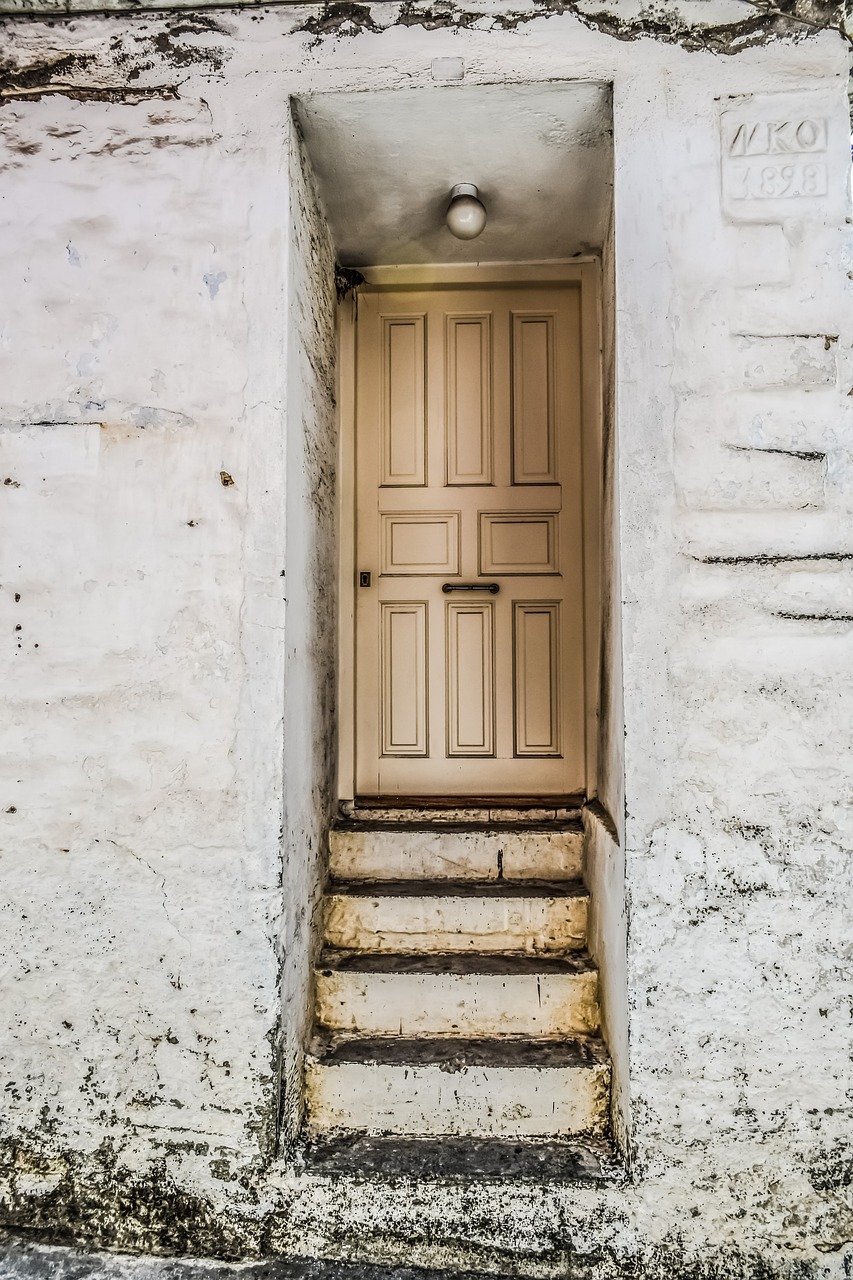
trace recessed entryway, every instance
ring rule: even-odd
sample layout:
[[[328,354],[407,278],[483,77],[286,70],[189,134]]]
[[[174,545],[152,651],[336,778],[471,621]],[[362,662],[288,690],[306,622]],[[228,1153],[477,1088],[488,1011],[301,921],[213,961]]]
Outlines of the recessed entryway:
[[[583,801],[597,794],[604,578],[603,489],[602,255],[609,225],[611,156],[608,89],[599,85],[532,85],[321,97],[297,105],[347,287],[340,309],[339,390],[340,632],[337,725],[339,815],[332,829],[320,948],[314,968],[314,1033],[305,1065],[307,1134],[377,1134],[418,1141],[443,1136],[539,1142],[603,1138],[609,1127],[611,1062],[602,1028],[598,957],[587,945],[599,922],[585,877],[590,846],[582,819]],[[459,183],[474,187],[486,210],[485,230],[470,241],[451,236],[445,221],[448,200]]]

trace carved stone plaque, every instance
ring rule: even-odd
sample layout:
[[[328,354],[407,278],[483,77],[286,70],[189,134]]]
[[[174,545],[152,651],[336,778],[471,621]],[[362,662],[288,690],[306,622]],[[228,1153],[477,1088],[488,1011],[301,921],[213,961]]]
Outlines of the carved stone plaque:
[[[819,214],[838,202],[830,188],[830,146],[833,105],[824,94],[803,93],[755,96],[722,103],[720,123],[723,209],[732,220],[771,222]]]

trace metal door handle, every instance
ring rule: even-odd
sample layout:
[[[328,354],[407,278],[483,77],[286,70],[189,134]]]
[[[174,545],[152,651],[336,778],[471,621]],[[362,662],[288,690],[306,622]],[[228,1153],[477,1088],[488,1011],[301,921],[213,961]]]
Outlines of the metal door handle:
[[[450,593],[456,591],[470,592],[477,591],[486,591],[492,594],[497,594],[500,589],[500,584],[493,582],[489,583],[444,583],[442,587],[442,593]]]

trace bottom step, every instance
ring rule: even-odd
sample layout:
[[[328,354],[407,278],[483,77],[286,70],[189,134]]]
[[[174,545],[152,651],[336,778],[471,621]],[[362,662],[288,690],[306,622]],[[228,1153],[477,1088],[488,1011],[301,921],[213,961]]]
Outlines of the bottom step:
[[[606,1131],[610,1076],[610,1068],[603,1042],[595,1036],[582,1036],[570,1040],[506,1039],[501,1041],[377,1038],[331,1039],[316,1043],[306,1062],[306,1096],[309,1134],[313,1136],[331,1131],[430,1137],[554,1138],[581,1134],[600,1135]]]
[[[297,1153],[306,1172],[326,1176],[360,1176],[392,1181],[401,1177],[419,1179],[433,1178],[469,1180],[476,1179],[571,1183],[623,1182],[626,1168],[608,1139],[586,1135],[562,1140],[437,1137],[404,1137],[349,1134],[318,1137],[302,1146]]]

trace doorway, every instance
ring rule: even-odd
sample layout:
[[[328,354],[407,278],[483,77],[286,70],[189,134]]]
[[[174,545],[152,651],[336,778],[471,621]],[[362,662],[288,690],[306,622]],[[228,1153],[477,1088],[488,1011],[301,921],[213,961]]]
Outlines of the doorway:
[[[315,94],[295,105],[340,265],[365,280],[340,306],[338,392],[341,438],[339,458],[339,636],[336,741],[339,800],[565,800],[596,796],[601,758],[602,528],[601,260],[610,229],[612,198],[612,119],[610,86],[592,83],[435,85],[385,94]],[[474,181],[487,211],[486,227],[475,240],[456,239],[444,218],[454,183]]]
[[[340,748],[342,793],[366,798],[529,799],[587,794],[587,716],[598,626],[587,626],[598,569],[597,511],[597,268],[594,262],[566,264],[371,270],[343,322],[343,461],[344,509]]]

